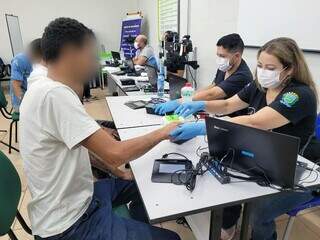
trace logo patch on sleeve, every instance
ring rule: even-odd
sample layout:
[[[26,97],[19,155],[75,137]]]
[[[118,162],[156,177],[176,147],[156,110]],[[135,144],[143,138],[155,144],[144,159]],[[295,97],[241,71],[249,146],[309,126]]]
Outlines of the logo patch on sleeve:
[[[299,95],[297,93],[293,92],[288,92],[284,94],[283,93],[282,99],[280,101],[282,104],[289,108],[293,107],[299,100]]]

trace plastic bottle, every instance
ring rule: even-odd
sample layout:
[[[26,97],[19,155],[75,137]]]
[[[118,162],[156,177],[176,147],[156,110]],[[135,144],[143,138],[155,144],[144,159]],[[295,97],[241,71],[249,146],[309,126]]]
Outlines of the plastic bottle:
[[[191,83],[187,82],[189,83],[186,83],[184,87],[181,90],[181,94],[182,100],[183,102],[187,102],[192,101],[192,98],[194,94],[194,88],[193,88]]]
[[[165,70],[164,65],[160,60],[160,73],[158,74],[157,85],[157,93],[158,97],[163,97],[164,95],[164,88],[165,74]]]
[[[120,51],[120,56],[121,60],[125,60],[125,55],[123,50],[121,46]]]

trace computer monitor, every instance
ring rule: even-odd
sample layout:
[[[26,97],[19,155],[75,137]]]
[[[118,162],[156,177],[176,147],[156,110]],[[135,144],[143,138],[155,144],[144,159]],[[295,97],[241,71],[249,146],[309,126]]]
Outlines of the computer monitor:
[[[154,66],[146,65],[145,68],[145,70],[147,74],[147,76],[152,87],[156,87],[157,86],[157,82],[158,76],[157,70]]]
[[[114,61],[120,61],[121,59],[120,53],[119,52],[111,51],[111,54]]]
[[[218,119],[209,117],[206,120],[206,125],[210,155],[214,158],[220,160],[224,157],[222,164],[236,170],[255,176],[267,177],[270,183],[283,187],[293,188],[295,181],[295,174],[299,148],[300,139],[295,137],[270,131],[263,130],[249,127]]]
[[[167,73],[167,79],[169,83],[169,87],[170,99],[173,100],[181,98],[181,88],[185,86],[185,85],[188,81],[188,80],[184,78],[171,73]]]

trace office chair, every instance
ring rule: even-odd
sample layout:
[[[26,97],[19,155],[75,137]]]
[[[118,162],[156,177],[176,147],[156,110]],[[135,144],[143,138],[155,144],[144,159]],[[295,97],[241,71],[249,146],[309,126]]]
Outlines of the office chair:
[[[32,231],[28,226],[18,210],[18,206],[21,195],[21,183],[20,178],[15,168],[11,162],[8,158],[4,153],[0,151],[0,214],[0,236],[8,234],[11,240],[19,240],[14,233],[11,228],[12,223],[13,223],[15,218],[17,218],[24,230],[32,236]]]
[[[9,152],[10,154],[12,149],[18,152],[20,151],[16,148],[12,146],[12,138],[13,128],[15,125],[15,142],[17,142],[17,135],[18,127],[17,127],[19,119],[19,112],[12,112],[7,110],[7,107],[8,103],[2,90],[1,85],[0,88],[0,111],[4,118],[11,120],[9,134],[9,144],[5,143],[6,142],[0,141],[0,143],[1,143],[6,146],[9,147]],[[0,130],[0,132],[7,133],[7,130]]]

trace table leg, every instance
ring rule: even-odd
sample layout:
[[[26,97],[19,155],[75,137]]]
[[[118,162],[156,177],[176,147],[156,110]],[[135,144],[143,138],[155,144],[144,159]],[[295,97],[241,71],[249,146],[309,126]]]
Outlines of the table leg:
[[[220,240],[221,232],[222,221],[223,213],[223,208],[219,208],[221,209],[216,209],[211,211],[209,236],[209,240]]]
[[[102,67],[100,70],[100,87],[103,91],[104,87],[104,72],[102,71]]]
[[[249,229],[250,213],[251,215],[252,203],[250,202],[248,202],[244,204],[244,207],[242,221],[241,227],[240,240],[249,240],[250,236]]]

